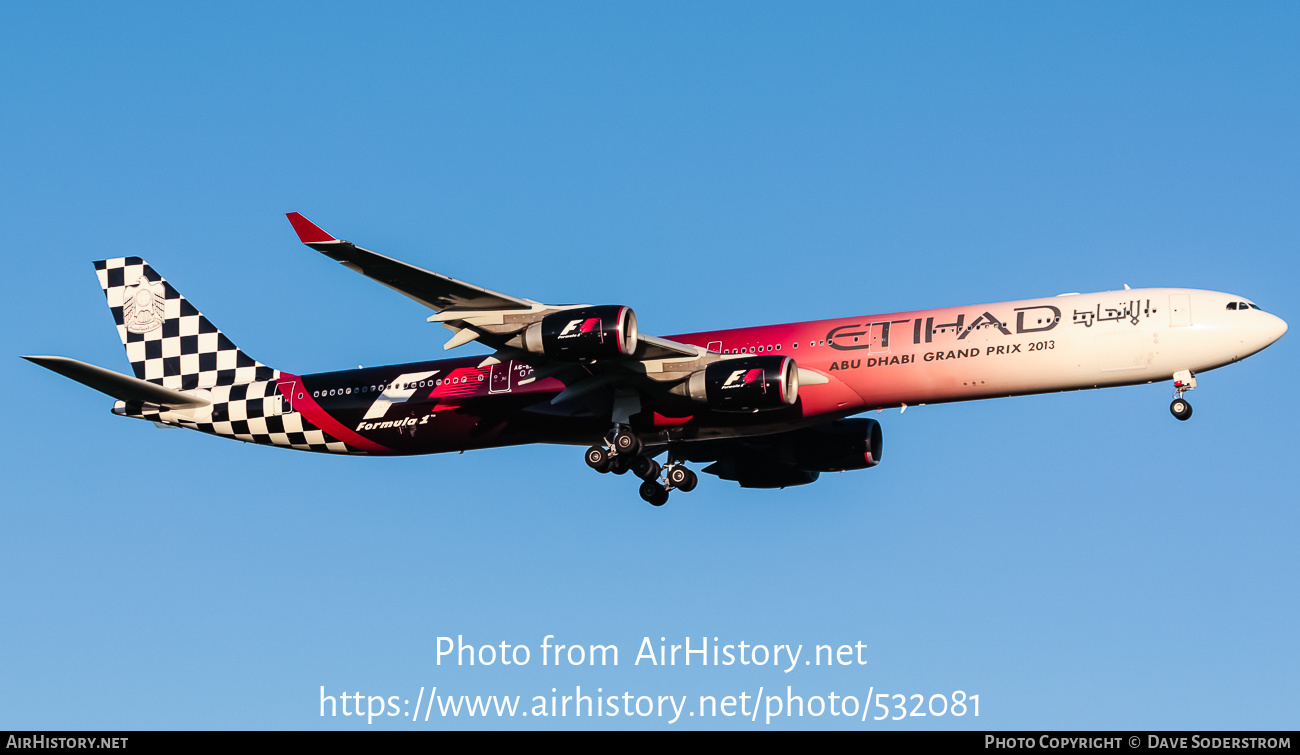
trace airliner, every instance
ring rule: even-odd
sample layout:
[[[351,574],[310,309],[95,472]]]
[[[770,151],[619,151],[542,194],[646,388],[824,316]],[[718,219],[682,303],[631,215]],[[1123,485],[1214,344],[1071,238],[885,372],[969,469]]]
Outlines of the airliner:
[[[691,492],[699,480],[687,463],[708,464],[700,470],[749,488],[780,488],[815,482],[820,473],[870,468],[882,461],[882,429],[877,420],[855,416],[871,410],[1168,381],[1173,381],[1172,415],[1183,421],[1193,413],[1185,394],[1197,386],[1198,375],[1251,356],[1281,338],[1288,325],[1242,295],[1176,288],[1133,289],[692,333],[660,338],[640,331],[634,311],[627,305],[551,305],[486,289],[411,265],[333,237],[296,212],[287,217],[304,245],[420,303],[451,333],[445,350],[478,341],[491,354],[303,375],[270,368],[245,354],[141,258],[127,256],[94,263],[135,377],[65,357],[32,355],[24,358],[113,397],[115,414],[248,442],[328,454],[413,455],[536,443],[586,445],[585,464],[600,473],[635,474],[643,500],[661,507],[673,490]]]

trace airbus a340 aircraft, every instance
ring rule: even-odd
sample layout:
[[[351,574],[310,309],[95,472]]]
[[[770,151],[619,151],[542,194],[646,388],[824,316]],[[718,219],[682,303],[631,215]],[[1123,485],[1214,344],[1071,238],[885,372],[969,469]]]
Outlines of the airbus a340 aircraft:
[[[250,442],[318,452],[375,455],[423,454],[537,442],[588,445],[586,463],[599,472],[635,473],[643,500],[662,506],[672,489],[690,492],[698,481],[686,462],[710,463],[702,470],[747,487],[783,487],[814,482],[822,472],[870,468],[881,461],[882,435],[878,421],[849,417],[867,410],[1174,380],[1173,416],[1186,421],[1193,410],[1182,394],[1196,386],[1196,375],[1257,353],[1285,334],[1287,323],[1240,296],[1204,290],[1137,289],[696,333],[661,338],[640,333],[633,310],[623,305],[550,305],[491,291],[389,258],[329,235],[296,212],[287,216],[304,244],[432,309],[430,320],[452,331],[446,350],[477,340],[494,351],[488,355],[305,375],[273,370],[244,354],[142,259],[128,256],[94,263],[135,378],[61,356],[24,357],[115,398],[113,413]]]

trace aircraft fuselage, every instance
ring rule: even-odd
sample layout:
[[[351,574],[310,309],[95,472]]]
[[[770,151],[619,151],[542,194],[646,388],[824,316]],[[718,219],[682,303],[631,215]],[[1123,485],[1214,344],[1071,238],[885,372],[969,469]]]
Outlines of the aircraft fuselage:
[[[744,437],[787,431],[875,409],[1164,381],[1181,372],[1200,373],[1237,361],[1268,346],[1286,331],[1285,322],[1233,295],[1210,291],[1160,288],[1126,290],[676,335],[671,340],[723,354],[785,355],[826,381],[802,386],[793,406],[750,412],[715,411],[684,398],[662,397],[653,407],[631,416],[630,426],[646,443]],[[555,377],[532,378],[533,368],[525,361],[476,356],[298,376],[280,371],[272,380],[212,389],[213,404],[200,410],[148,412],[119,401],[114,411],[252,441],[323,451],[371,454],[420,454],[536,442],[591,444],[609,427],[609,397],[597,393],[583,400],[551,404],[567,384]],[[295,427],[317,427],[340,443],[306,444],[292,442]]]

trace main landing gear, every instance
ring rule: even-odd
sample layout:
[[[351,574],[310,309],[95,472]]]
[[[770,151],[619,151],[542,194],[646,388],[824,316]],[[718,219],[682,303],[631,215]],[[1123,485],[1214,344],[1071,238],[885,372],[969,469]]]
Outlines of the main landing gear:
[[[683,463],[678,461],[671,461],[670,455],[670,462],[662,471],[662,478],[660,478],[658,464],[652,460],[655,470],[654,474],[644,478],[639,490],[641,497],[652,505],[661,507],[668,499],[670,491],[676,489],[686,493],[691,492],[697,485],[698,479],[694,472],[685,467]]]
[[[642,444],[638,437],[626,427],[616,425],[611,436],[604,439],[603,444],[590,447],[587,451],[585,457],[587,465],[601,473],[613,472],[617,474],[625,474],[631,467],[642,448]]]
[[[1174,385],[1175,397],[1170,406],[1170,410],[1174,417],[1181,421],[1185,421],[1192,416],[1192,406],[1182,395],[1196,387],[1196,380],[1190,371],[1184,370],[1174,374]]]
[[[616,425],[611,435],[603,439],[602,444],[587,448],[584,461],[592,468],[601,473],[625,474],[629,470],[643,481],[638,491],[643,499],[655,506],[661,506],[667,501],[671,490],[692,491],[698,483],[698,477],[680,461],[675,459],[670,449],[668,463],[663,467],[649,454],[643,453],[643,445],[638,437],[624,426]]]

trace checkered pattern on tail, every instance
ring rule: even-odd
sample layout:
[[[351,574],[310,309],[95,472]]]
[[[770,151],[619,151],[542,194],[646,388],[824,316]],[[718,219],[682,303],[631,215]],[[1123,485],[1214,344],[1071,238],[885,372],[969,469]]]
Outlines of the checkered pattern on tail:
[[[96,271],[136,377],[174,389],[189,390],[276,379],[277,372],[255,361],[238,348],[140,257],[126,257],[94,262]]]
[[[273,381],[256,381],[251,383],[211,388],[209,393],[214,404],[203,409],[184,411],[170,411],[152,404],[117,401],[113,410],[116,414],[198,430],[202,432],[252,443],[285,447],[307,451],[334,453],[356,453],[354,449],[308,422],[300,413],[290,411]]]

